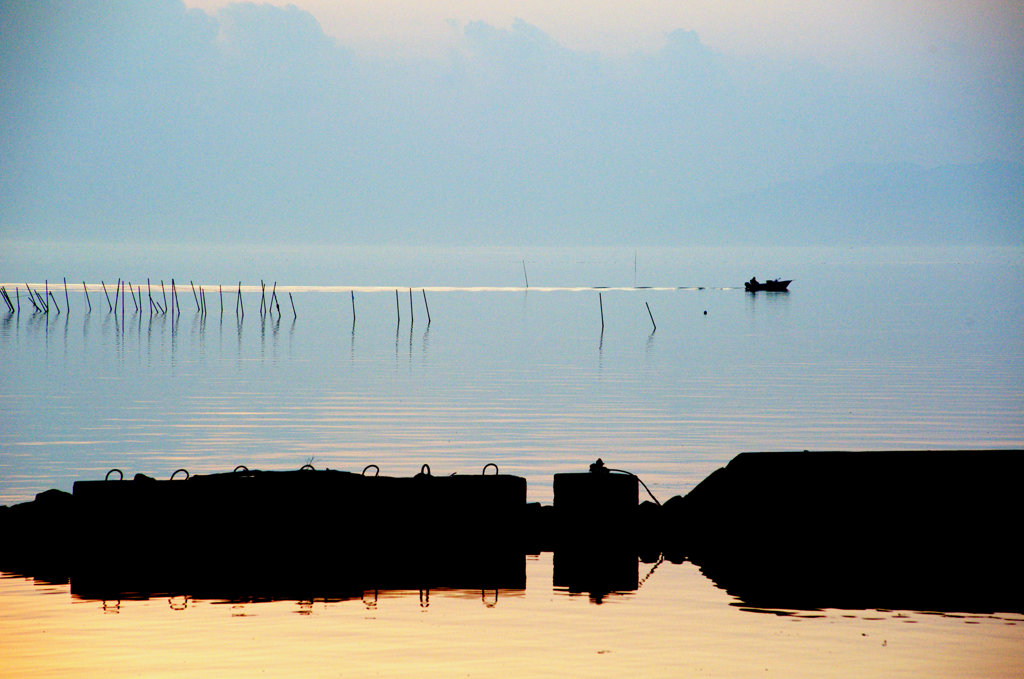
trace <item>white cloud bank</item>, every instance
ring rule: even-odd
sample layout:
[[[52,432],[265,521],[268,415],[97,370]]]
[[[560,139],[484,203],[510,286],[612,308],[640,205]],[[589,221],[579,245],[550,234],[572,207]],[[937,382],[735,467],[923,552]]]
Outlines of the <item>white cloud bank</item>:
[[[567,49],[531,24],[516,20],[507,29],[476,21],[459,27],[458,42],[443,59],[385,58],[356,52],[327,37],[310,13],[291,7],[231,3],[212,15],[171,0],[17,2],[0,19],[0,124],[0,230],[4,237],[209,238],[213,240],[291,238],[338,242],[592,243],[793,242],[869,239],[1020,242],[1024,201],[1019,179],[1024,152],[1024,71],[1012,63],[976,73],[878,76],[877,71],[831,70],[811,62],[729,57],[708,48],[693,31],[674,31],[658,51],[606,58]]]

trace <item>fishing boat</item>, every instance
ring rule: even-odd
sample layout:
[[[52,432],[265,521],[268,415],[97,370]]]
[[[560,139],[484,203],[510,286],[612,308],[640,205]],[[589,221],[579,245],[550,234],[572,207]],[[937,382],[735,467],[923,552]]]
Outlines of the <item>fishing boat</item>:
[[[793,281],[776,279],[762,282],[757,281],[755,277],[744,283],[744,287],[747,292],[767,291],[782,292],[788,291],[788,285]]]

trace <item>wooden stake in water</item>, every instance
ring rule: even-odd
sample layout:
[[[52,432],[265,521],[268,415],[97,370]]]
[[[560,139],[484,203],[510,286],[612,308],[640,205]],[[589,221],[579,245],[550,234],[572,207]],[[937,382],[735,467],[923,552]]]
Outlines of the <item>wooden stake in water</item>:
[[[53,301],[53,304],[57,314],[61,313],[59,306],[52,292],[47,291],[48,298]]]
[[[107,290],[105,286],[105,282],[101,278],[101,285],[102,285],[106,300],[108,303],[108,313],[112,311],[113,308],[110,302],[109,297]]]
[[[28,298],[33,307],[37,311],[39,311],[39,308],[33,296],[33,292],[29,286],[26,283],[25,286],[28,292]]]
[[[67,288],[66,277],[64,277],[63,282],[66,300],[66,308],[69,313],[70,311],[70,306],[68,293]]]
[[[352,311],[353,325],[355,324],[356,314],[356,309],[354,299],[354,290],[350,291]]]
[[[645,300],[645,304],[647,308],[650,318],[651,319],[653,328],[652,333],[656,331],[656,325],[654,321],[653,316],[650,309],[649,305]]]
[[[413,297],[412,290],[413,289],[409,288],[410,315],[410,323],[414,325],[414,320]]]
[[[400,317],[399,294],[397,288],[395,291],[396,305],[396,310],[397,322],[400,326]]]
[[[265,284],[262,278],[260,282],[261,286],[261,298],[259,312],[261,316],[265,314]]]
[[[176,312],[180,318],[180,305],[178,302],[175,279],[171,278],[171,306],[172,318]]]
[[[280,310],[279,301],[276,295],[276,281],[274,281],[273,286],[272,292],[271,303],[274,304],[278,313],[279,319],[281,314]],[[269,304],[268,307],[269,310]]]
[[[39,303],[39,307],[41,312],[48,314],[49,308],[48,302],[46,298],[37,291],[33,291]]]
[[[87,287],[85,282],[83,280],[83,290],[86,297],[87,302],[88,306],[88,313],[91,313],[92,309]]]
[[[223,295],[222,286],[220,283],[218,286],[220,302],[220,313],[222,317],[224,312],[223,305]]]
[[[113,306],[115,314],[118,307],[118,304],[121,287],[121,280],[119,277],[115,290],[115,298]]]
[[[428,327],[431,322],[431,314],[430,316],[429,306],[427,302],[427,298],[425,293],[425,289],[421,289],[424,303],[428,319]]]
[[[236,316],[238,315],[238,311],[241,310],[241,316],[244,320],[244,304],[242,300],[241,291],[241,281],[239,281],[238,286],[238,296],[236,306]]]
[[[196,290],[193,281],[190,280],[190,286],[192,290],[197,307],[197,312],[201,312],[201,307],[199,299],[196,293]]]
[[[525,260],[522,260],[522,266],[524,274],[525,286],[527,288],[529,288],[529,284],[528,280],[527,271],[525,265]]]
[[[289,292],[289,300],[290,300],[293,311],[293,315],[297,320],[297,314],[291,292]]]
[[[34,308],[37,312],[42,311],[41,307],[38,305],[37,300],[38,293],[37,293],[30,288],[26,283],[25,286],[28,292],[28,297]]]
[[[601,320],[601,329],[603,333],[605,325],[603,311],[603,302],[602,293],[599,293],[599,301]]]

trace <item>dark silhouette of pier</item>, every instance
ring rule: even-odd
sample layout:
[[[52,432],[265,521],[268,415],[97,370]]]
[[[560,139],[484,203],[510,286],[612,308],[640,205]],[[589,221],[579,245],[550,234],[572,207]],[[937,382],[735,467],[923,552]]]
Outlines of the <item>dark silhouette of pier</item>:
[[[554,505],[526,503],[526,480],[485,466],[483,473],[434,477],[427,464],[413,477],[382,476],[374,464],[359,473],[305,467],[295,471],[260,471],[239,467],[228,473],[190,476],[182,469],[166,480],[111,471],[104,480],[78,481],[71,493],[47,490],[30,502],[0,509],[0,570],[70,584],[77,596],[111,599],[162,594],[237,600],[354,598],[368,591],[449,589],[512,590],[525,588],[525,555],[554,552],[554,585],[596,600],[640,587],[639,564],[690,561],[747,607],[766,609],[900,609],[959,612],[1024,612],[1024,594],[1015,557],[1022,512],[1018,489],[1024,470],[1024,451],[997,451],[808,452],[740,454],[684,496],[640,501],[640,478],[595,463],[589,472],[554,475]]]

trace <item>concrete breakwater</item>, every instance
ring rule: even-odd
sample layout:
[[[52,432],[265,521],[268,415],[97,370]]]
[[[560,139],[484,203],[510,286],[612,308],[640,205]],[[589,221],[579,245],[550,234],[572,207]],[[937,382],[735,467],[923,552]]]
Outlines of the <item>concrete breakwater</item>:
[[[665,503],[665,525],[689,560],[699,565],[706,575],[750,605],[765,608],[906,608],[919,610],[1024,611],[1024,589],[1020,576],[1019,546],[1024,508],[1021,487],[1024,476],[1024,450],[966,450],[962,451],[904,451],[743,453],[715,472],[684,497]]]
[[[427,464],[413,477],[380,477],[373,465],[358,473],[304,467],[297,471],[257,471],[239,467],[233,472],[158,480],[139,474],[128,480],[115,471],[102,480],[76,482],[72,493],[48,490],[31,502],[0,508],[0,570],[69,580],[78,594],[184,591],[215,596],[351,591],[416,587],[515,588],[525,586],[524,554],[554,551],[556,584],[597,594],[638,588],[637,562],[689,561],[748,605],[763,608],[911,608],[921,610],[1024,611],[1024,600],[1015,562],[1022,513],[1019,488],[1024,470],[1024,451],[933,451],[742,453],[684,496],[640,502],[640,478],[595,464],[588,472],[554,475],[554,505],[527,504],[525,478],[500,473],[492,464],[476,475],[432,476]]]

